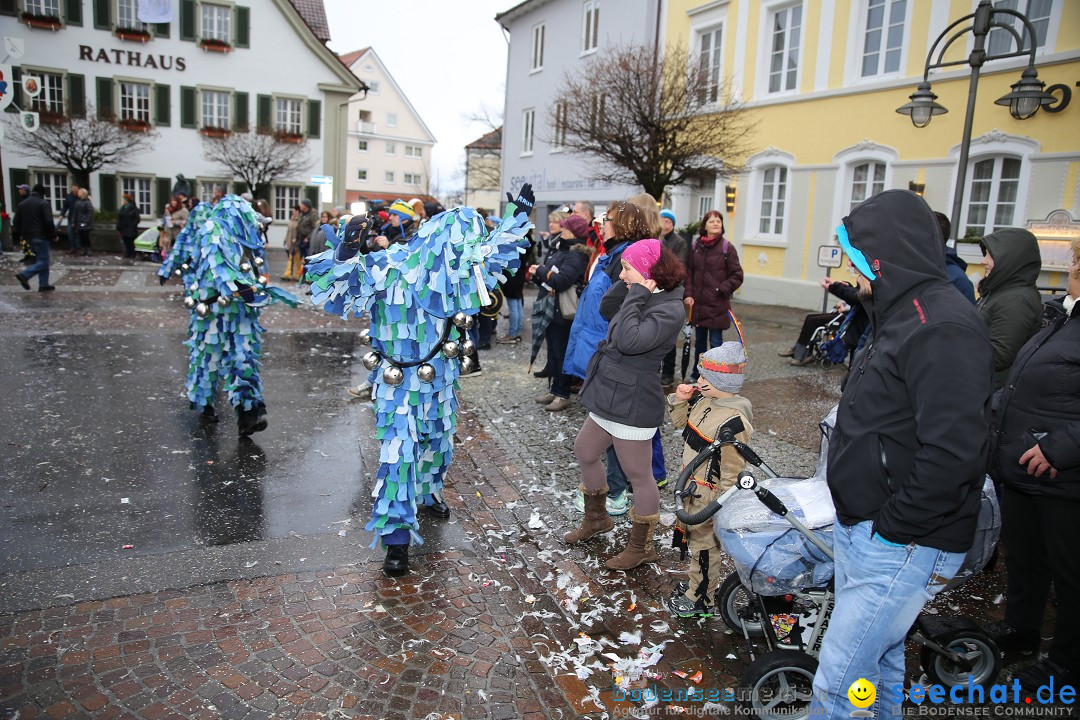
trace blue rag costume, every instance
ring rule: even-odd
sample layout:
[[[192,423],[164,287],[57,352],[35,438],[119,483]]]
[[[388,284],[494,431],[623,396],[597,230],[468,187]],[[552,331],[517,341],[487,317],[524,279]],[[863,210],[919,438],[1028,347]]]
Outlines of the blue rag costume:
[[[406,242],[363,255],[345,242],[345,222],[329,250],[307,259],[313,303],[340,317],[368,315],[370,322],[369,334],[373,349],[365,358],[373,387],[377,424],[376,437],[380,442],[380,462],[372,495],[375,499],[367,529],[376,533],[371,546],[422,543],[416,517],[417,503],[428,504],[441,498],[443,477],[452,459],[457,406],[456,385],[462,356],[474,351],[463,330],[486,302],[487,292],[506,279],[502,271],[518,271],[527,242],[524,236],[532,226],[527,215],[511,202],[503,219],[489,232],[477,211],[465,207],[439,213],[422,224],[417,233]]]
[[[184,304],[189,310],[189,336],[185,343],[189,350],[189,368],[186,385],[192,408],[200,410],[213,405],[219,380],[223,380],[231,404],[239,411],[262,410],[264,406],[259,369],[263,328],[259,323],[261,308],[274,301],[282,301],[294,307],[298,299],[284,291],[270,286],[261,269],[265,262],[265,250],[253,209],[249,203],[236,195],[226,195],[215,206],[202,202],[194,208],[188,221],[158,272],[163,279],[175,275],[180,278],[185,292]]]

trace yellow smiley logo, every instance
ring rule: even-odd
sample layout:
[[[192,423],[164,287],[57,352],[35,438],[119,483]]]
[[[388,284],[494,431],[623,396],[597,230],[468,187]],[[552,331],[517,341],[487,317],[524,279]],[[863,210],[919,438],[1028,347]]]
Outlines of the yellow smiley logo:
[[[876,696],[876,686],[863,678],[860,678],[850,686],[847,694],[850,701],[855,707],[863,709],[867,708],[874,703]]]

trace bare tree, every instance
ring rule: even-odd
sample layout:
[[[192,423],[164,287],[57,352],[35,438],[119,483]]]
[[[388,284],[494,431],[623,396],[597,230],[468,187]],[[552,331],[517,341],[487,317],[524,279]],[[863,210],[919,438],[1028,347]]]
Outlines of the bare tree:
[[[702,67],[691,60],[684,47],[668,47],[659,61],[651,45],[621,46],[594,56],[585,68],[565,73],[560,97],[574,99],[555,103],[549,114],[549,143],[589,157],[593,179],[638,185],[658,199],[669,186],[677,186],[700,174],[713,173],[728,176],[743,170],[742,163],[751,148],[752,116],[742,103],[734,98],[728,81],[719,77],[718,68]]]
[[[224,137],[203,137],[203,154],[206,159],[218,164],[234,177],[244,182],[255,197],[263,197],[263,193],[276,178],[300,175],[314,164],[310,157],[306,140],[295,142],[293,138],[281,139],[272,134],[250,131],[231,133]]]
[[[87,107],[84,117],[55,114],[41,114],[41,123],[36,131],[30,132],[17,119],[8,123],[8,132],[13,144],[30,154],[42,156],[67,170],[79,186],[87,188],[91,174],[105,167],[127,162],[135,155],[150,149],[158,134],[148,129],[124,129],[111,120],[99,118],[92,107]]]

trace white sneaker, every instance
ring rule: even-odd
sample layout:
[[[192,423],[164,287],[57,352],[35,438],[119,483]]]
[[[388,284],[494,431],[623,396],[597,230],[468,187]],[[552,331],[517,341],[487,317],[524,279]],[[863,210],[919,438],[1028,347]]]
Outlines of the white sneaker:
[[[609,516],[622,516],[628,512],[631,504],[629,500],[627,491],[625,491],[614,497],[608,496],[606,503],[607,512]]]
[[[348,386],[347,391],[352,398],[370,400],[372,397],[372,392],[373,386],[366,381],[355,386]]]

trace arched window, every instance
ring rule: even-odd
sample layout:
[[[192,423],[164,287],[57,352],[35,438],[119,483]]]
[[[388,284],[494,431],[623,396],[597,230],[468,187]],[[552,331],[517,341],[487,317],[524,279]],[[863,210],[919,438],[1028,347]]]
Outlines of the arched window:
[[[981,158],[972,162],[968,184],[968,200],[963,235],[974,234],[983,236],[999,228],[1014,226],[1017,220],[1017,204],[1022,164],[1020,157],[1001,155]]]

